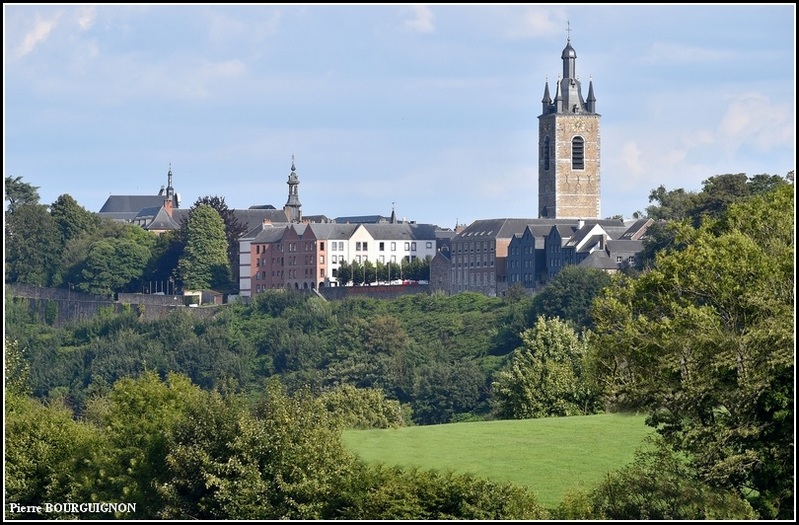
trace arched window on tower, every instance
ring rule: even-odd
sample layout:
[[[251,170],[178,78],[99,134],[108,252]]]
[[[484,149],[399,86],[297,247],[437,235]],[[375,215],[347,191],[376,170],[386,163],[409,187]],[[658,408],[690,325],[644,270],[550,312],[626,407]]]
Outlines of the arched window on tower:
[[[545,137],[543,145],[543,150],[542,154],[544,163],[544,170],[547,171],[550,169],[550,137]]]
[[[577,169],[582,170],[584,169],[584,140],[580,137],[574,137],[572,140],[572,169],[577,170]]]

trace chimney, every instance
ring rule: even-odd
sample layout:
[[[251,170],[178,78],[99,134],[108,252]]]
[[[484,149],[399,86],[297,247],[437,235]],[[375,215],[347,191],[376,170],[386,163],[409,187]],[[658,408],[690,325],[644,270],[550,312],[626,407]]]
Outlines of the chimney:
[[[172,199],[168,198],[164,200],[164,208],[167,213],[171,218],[173,216],[173,212]]]
[[[586,222],[582,219],[578,219],[577,228],[578,230],[584,227],[585,223]]]

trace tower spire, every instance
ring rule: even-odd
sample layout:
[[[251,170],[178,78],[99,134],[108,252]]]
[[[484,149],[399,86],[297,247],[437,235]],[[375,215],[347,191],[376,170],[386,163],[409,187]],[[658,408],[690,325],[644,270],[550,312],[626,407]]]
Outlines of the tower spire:
[[[287,202],[283,208],[289,222],[296,223],[300,223],[302,218],[301,211],[301,206],[298,195],[298,191],[299,179],[296,173],[294,154],[292,156],[291,171],[287,183],[289,187],[288,198]]]

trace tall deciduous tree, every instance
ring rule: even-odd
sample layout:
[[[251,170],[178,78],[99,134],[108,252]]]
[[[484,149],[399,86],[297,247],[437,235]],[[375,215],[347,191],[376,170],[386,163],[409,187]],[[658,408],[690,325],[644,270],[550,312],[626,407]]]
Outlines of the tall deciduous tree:
[[[515,419],[540,417],[581,415],[596,412],[598,398],[591,390],[583,372],[587,346],[570,325],[556,318],[539,317],[534,327],[522,333],[523,346],[516,350],[508,367],[498,372],[492,385],[494,410],[498,418]]]
[[[763,518],[784,518],[793,516],[794,458],[793,398],[794,394],[794,186],[784,185],[771,192],[731,206],[721,220],[705,222],[698,230],[683,224],[676,233],[684,248],[657,256],[655,266],[637,278],[624,280],[597,301],[593,311],[599,337],[595,362],[606,380],[607,393],[616,401],[650,409],[650,422],[674,447],[691,454],[704,481],[753,494],[753,504]]]
[[[228,257],[227,246],[224,223],[220,215],[212,206],[202,204],[190,212],[186,227],[186,245],[182,256],[178,264],[179,272],[185,289],[225,288],[231,285],[231,269]]]

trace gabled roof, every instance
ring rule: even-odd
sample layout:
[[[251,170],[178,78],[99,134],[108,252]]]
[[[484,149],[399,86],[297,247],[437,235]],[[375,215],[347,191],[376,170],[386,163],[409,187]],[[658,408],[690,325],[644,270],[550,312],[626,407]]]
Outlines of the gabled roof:
[[[287,225],[275,226],[264,225],[261,231],[253,238],[252,243],[255,244],[277,242],[281,240],[287,228]]]
[[[592,253],[598,245],[602,247],[605,240],[604,235],[600,234],[595,234],[583,240],[585,241],[576,249],[576,253]]]
[[[579,266],[594,268],[605,270],[617,270],[619,267],[617,263],[603,250],[596,250],[579,263]]]
[[[311,230],[317,239],[324,239],[347,240],[350,238],[359,225],[352,224],[319,223],[312,223],[308,225]]]
[[[163,206],[165,198],[163,195],[110,195],[98,214],[117,219],[116,215],[120,214],[127,216],[132,213],[134,217],[141,209]],[[121,215],[117,218],[123,218]]]
[[[145,229],[151,231],[155,230],[162,231],[170,230],[169,231],[179,230],[179,226],[174,220],[163,206],[158,209],[150,222],[145,224]]]
[[[645,235],[648,229],[654,222],[651,218],[642,218],[630,223],[625,223],[627,226],[627,230],[617,239],[622,240],[639,240]]]

